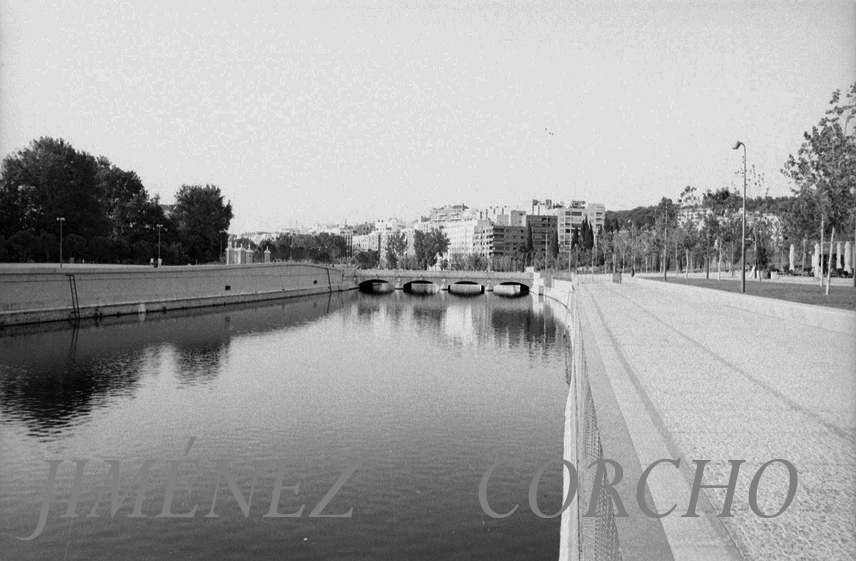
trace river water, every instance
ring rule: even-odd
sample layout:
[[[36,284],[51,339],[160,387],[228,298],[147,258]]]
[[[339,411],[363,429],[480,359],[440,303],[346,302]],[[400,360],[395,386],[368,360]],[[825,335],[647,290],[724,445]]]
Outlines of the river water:
[[[558,557],[560,517],[541,519],[529,507],[528,492],[533,475],[544,462],[561,457],[566,394],[564,332],[548,307],[534,297],[387,294],[377,295],[350,292],[257,305],[82,324],[78,329],[49,326],[0,335],[0,559],[554,559]],[[561,507],[561,467],[553,461],[541,477],[537,499],[542,513],[555,514]],[[479,484],[488,468],[502,458],[521,458],[521,468],[505,463],[492,474],[487,489],[488,506],[499,514],[518,509],[502,520],[487,516],[479,501]],[[42,533],[29,541],[38,524],[51,463],[57,459],[56,483]],[[111,518],[111,465],[106,460],[119,460],[120,491],[129,495]],[[152,459],[138,517],[131,517],[140,486],[138,471]],[[279,474],[281,490],[275,512],[288,515],[305,505],[300,517],[268,517]],[[351,517],[309,516],[348,470],[350,474],[319,514]],[[69,512],[77,467],[82,478],[75,508]],[[193,512],[192,518],[157,516]],[[169,490],[171,471],[175,470],[175,489]],[[198,460],[180,464],[169,460]]]

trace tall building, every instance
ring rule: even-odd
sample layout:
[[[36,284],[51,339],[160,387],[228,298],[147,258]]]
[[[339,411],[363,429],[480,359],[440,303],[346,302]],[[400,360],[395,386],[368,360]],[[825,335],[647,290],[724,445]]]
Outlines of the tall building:
[[[525,251],[527,230],[526,226],[509,226],[493,224],[489,224],[480,228],[476,235],[477,241],[477,253],[487,257],[498,257],[511,256],[517,253]]]
[[[595,231],[599,231],[604,226],[605,216],[605,205],[598,203],[589,203],[573,200],[569,206],[561,209],[557,212],[558,216],[558,238],[560,251],[567,251],[572,242],[574,230],[579,230],[585,218]]]
[[[477,242],[476,231],[491,224],[489,220],[482,220],[473,219],[469,220],[461,220],[448,222],[443,225],[444,231],[449,239],[449,245],[447,253],[451,256],[458,255],[463,256],[470,255],[477,252]]]
[[[353,227],[353,234],[362,236],[368,234],[374,230],[374,225],[369,223],[363,223],[357,225]]]
[[[463,205],[447,205],[443,207],[434,208],[430,209],[429,220],[432,223],[437,224],[461,220],[469,218],[470,213],[466,212],[470,210],[468,206],[461,204]]]
[[[484,220],[489,220],[495,224],[507,226],[521,226],[525,225],[525,220],[526,212],[521,210],[516,210],[511,207],[506,205],[500,206],[490,206],[484,209],[478,211],[478,218]]]
[[[380,251],[381,247],[381,240],[379,232],[371,232],[373,233],[361,234],[356,234],[352,236],[352,250],[353,254],[370,251],[368,250]]]
[[[558,217],[554,214],[552,215],[526,215],[526,228],[531,228],[533,249],[536,252],[547,253],[551,242],[552,234],[558,230]]]

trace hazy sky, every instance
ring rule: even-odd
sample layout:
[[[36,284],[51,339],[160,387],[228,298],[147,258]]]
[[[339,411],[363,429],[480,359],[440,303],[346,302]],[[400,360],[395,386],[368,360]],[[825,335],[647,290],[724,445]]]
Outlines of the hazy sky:
[[[748,145],[749,163],[762,172],[771,195],[787,194],[790,184],[779,172],[789,153],[796,153],[805,132],[821,118],[833,91],[856,81],[856,1],[843,2],[523,2],[77,2],[0,0],[0,152],[5,156],[41,136],[62,137],[77,147],[139,174],[149,191],[169,203],[181,183],[218,184],[234,206],[233,232],[328,220],[354,221],[395,216],[414,218],[443,203],[520,204],[532,198],[587,199],[617,210],[657,202],[663,195],[675,198],[688,183],[702,190],[743,184],[733,173],[742,167],[741,153],[730,149],[738,138]]]

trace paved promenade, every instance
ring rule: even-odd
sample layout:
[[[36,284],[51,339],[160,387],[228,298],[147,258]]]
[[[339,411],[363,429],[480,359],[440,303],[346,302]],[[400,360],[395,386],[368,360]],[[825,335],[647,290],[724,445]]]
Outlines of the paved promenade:
[[[666,463],[653,471],[648,483],[658,510],[664,512],[677,502],[676,511],[662,522],[676,559],[856,559],[856,361],[856,314],[852,333],[809,326],[711,302],[682,291],[670,292],[642,280],[626,280],[623,284],[599,283],[581,285],[581,307],[595,336],[610,380],[643,466],[662,458],[681,458],[681,474]],[[751,512],[748,500],[751,479],[762,464],[777,457],[790,461],[798,471],[799,484],[794,501],[783,515],[768,520]],[[705,471],[705,483],[728,483],[731,467],[726,460],[747,460],[741,467],[733,508],[734,518],[716,518],[725,498],[725,490],[704,490],[709,504],[701,506],[708,514],[700,519],[684,518],[697,458],[711,460]],[[787,471],[780,463],[768,467],[758,489],[758,506],[768,514],[778,511],[787,493]]]

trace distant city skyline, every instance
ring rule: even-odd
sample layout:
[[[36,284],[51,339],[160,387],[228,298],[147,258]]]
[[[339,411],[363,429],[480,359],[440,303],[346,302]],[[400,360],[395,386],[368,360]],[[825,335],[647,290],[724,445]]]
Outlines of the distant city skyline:
[[[210,5],[191,1],[129,5],[65,3],[47,8],[32,3],[0,0],[0,152],[4,157],[42,136],[62,137],[79,150],[108,157],[116,166],[137,172],[150,192],[169,204],[181,184],[216,184],[235,207],[231,232],[280,229],[294,223],[359,222],[392,215],[411,220],[444,203],[524,206],[531,198],[603,202],[610,211],[654,204],[663,196],[675,199],[686,184],[702,190],[736,186],[742,158],[730,148],[738,138],[747,144],[749,165],[764,175],[771,196],[789,194],[790,182],[778,171],[802,143],[802,135],[823,116],[832,92],[856,82],[856,2],[711,2],[699,5],[653,1],[621,3],[428,2],[418,7],[392,2],[307,5],[266,2]]]

